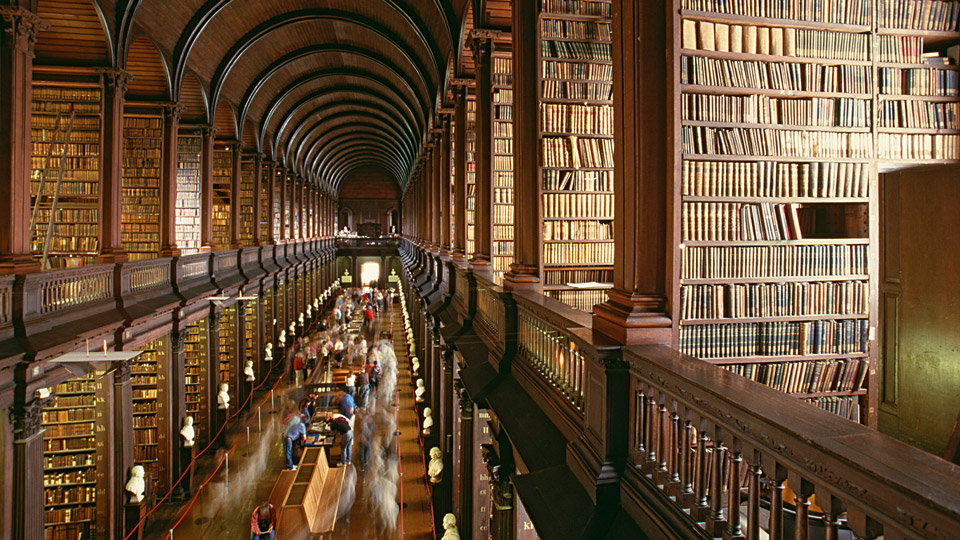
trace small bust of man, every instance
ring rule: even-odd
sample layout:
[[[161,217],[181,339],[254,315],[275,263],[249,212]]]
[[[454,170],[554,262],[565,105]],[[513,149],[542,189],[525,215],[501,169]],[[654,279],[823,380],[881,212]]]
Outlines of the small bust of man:
[[[420,378],[416,380],[415,401],[418,403],[423,403],[424,401],[425,388],[423,379]]]
[[[264,360],[267,361],[272,361],[273,359],[273,344],[270,342],[268,342],[265,347],[265,353]]]
[[[256,378],[253,367],[253,361],[247,361],[245,365],[244,372],[245,377],[247,382],[253,382]]]
[[[432,410],[430,407],[426,407],[423,412],[424,422],[423,420],[422,434],[429,437],[434,422],[432,416]]]
[[[184,418],[183,426],[180,431],[181,438],[183,446],[186,448],[192,447],[195,443],[195,429],[193,426],[194,420],[192,416],[189,415]]]
[[[129,502],[134,502],[139,503],[143,501],[145,494],[145,483],[144,478],[145,472],[143,467],[139,465],[134,465],[131,470],[129,479],[124,488],[125,490],[130,496]]]
[[[442,480],[442,474],[444,467],[442,456],[442,451],[437,447],[432,447],[429,453],[430,459],[428,466],[428,475],[431,484],[439,484]]]
[[[218,394],[218,408],[221,410],[225,410],[229,409],[230,396],[228,392],[229,390],[229,383],[222,383],[220,386],[220,390]]]
[[[444,532],[441,540],[460,540],[460,538],[456,524],[456,519],[455,515],[451,513],[447,513],[443,518],[442,525]]]

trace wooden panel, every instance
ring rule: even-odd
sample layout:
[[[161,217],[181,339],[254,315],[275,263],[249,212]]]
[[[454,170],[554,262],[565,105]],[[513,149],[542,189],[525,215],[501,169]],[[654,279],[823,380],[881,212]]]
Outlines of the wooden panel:
[[[108,44],[100,18],[91,0],[39,0],[36,13],[51,25],[49,30],[39,32],[36,47],[36,64],[55,65],[81,65],[85,66],[110,64]]]
[[[217,128],[217,133],[216,138],[222,140],[237,140],[236,128],[234,120],[234,108],[222,98],[216,108],[215,119],[215,124]]]
[[[207,101],[199,80],[192,73],[188,73],[184,78],[180,93],[180,97],[179,101],[183,108],[181,119],[182,123],[207,123]]]
[[[248,117],[247,117],[243,125],[241,138],[244,151],[257,152],[257,140],[254,122]]]
[[[163,62],[159,52],[154,44],[146,38],[141,37],[135,40],[131,45],[127,58],[127,69],[135,78],[128,84],[127,99],[147,101],[168,99],[168,82]]]

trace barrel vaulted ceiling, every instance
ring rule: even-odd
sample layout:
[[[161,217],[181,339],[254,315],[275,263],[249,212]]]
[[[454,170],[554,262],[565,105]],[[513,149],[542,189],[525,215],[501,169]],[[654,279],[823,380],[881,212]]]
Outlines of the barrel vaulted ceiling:
[[[52,27],[38,36],[36,65],[124,68],[136,78],[128,85],[127,100],[178,102],[184,107],[181,124],[217,125],[217,140],[240,142],[245,151],[258,152],[335,193],[342,179],[356,168],[375,166],[389,172],[403,189],[414,167],[450,70],[460,50],[468,0],[38,0],[37,11]]]

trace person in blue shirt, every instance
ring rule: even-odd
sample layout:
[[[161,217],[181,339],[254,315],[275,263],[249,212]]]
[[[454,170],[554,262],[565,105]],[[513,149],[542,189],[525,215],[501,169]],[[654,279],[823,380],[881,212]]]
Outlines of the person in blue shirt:
[[[341,392],[338,397],[339,397],[338,404],[340,413],[352,421],[353,417],[354,417],[356,405],[353,397],[350,393]]]
[[[284,439],[283,439],[286,463],[286,468],[290,470],[296,470],[297,466],[293,461],[293,449],[294,441],[298,439],[305,441],[306,437],[306,432],[305,427],[298,415],[293,415],[284,432]]]

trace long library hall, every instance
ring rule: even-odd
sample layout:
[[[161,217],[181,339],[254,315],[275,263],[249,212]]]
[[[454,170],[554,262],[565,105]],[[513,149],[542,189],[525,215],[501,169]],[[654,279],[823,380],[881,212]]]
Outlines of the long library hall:
[[[0,0],[0,409],[0,538],[17,540],[332,539],[539,540],[787,540],[960,539],[960,69],[960,0]]]

